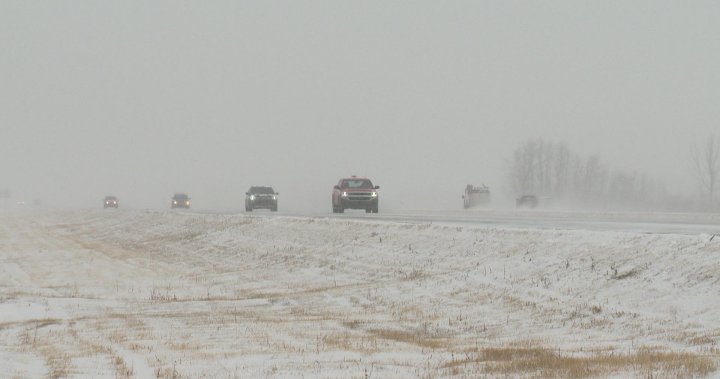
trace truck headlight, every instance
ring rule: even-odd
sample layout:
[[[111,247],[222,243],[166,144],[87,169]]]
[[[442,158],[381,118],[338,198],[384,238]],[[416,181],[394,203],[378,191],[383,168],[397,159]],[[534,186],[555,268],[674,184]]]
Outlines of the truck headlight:
[[[253,195],[251,195],[250,198],[251,201],[255,200],[255,196]]]
[[[277,200],[277,196],[273,196],[272,198],[273,200]]]
[[[378,193],[376,192],[372,192],[371,197],[377,197],[378,195]]]
[[[348,196],[347,192],[343,192],[341,196],[343,197],[347,197]]]
[[[173,201],[173,204],[177,204],[177,201]]]

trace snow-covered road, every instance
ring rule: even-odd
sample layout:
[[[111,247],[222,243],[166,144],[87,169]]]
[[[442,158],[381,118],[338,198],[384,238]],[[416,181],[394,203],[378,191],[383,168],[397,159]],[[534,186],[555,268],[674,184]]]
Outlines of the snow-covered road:
[[[351,213],[337,217],[259,214],[233,215],[181,212],[112,210],[41,212],[0,216],[0,364],[6,377],[323,377],[328,378],[507,377],[681,377],[714,376],[720,354],[720,240],[702,232],[675,234],[544,227],[528,228],[517,222],[509,224],[454,220],[423,221],[423,215],[404,223],[400,216],[374,217]]]

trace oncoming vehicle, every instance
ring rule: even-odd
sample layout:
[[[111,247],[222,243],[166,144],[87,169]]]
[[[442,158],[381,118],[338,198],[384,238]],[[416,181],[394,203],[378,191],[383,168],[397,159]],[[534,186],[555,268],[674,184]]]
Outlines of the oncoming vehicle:
[[[379,195],[377,191],[380,187],[374,186],[370,179],[353,176],[349,178],[340,179],[337,185],[335,185],[332,195],[332,207],[333,213],[343,213],[345,209],[363,209],[368,213],[378,213],[379,207]]]
[[[465,189],[463,196],[462,195],[464,209],[467,209],[473,207],[485,205],[490,202],[490,192],[489,188],[485,185],[479,186],[475,186],[468,184]]]
[[[171,206],[172,209],[177,208],[190,208],[190,199],[187,194],[181,193],[176,193],[173,197],[172,199]]]
[[[118,208],[118,199],[114,196],[106,196],[104,200],[104,207],[105,209],[110,207],[114,208]]]
[[[526,208],[534,208],[538,206],[538,200],[536,196],[534,195],[524,195],[516,199],[516,207],[521,208],[525,207]]]
[[[280,193],[276,193],[272,187],[258,186],[253,186],[246,192],[245,201],[245,208],[246,212],[251,212],[255,209],[268,209],[274,212],[278,211],[278,202],[277,198]]]

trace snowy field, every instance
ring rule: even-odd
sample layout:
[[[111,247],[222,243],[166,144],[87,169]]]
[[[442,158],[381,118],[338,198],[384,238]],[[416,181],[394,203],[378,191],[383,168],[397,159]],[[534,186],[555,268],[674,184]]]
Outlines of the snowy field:
[[[532,378],[600,377],[643,378],[716,377],[720,354],[720,241],[707,234],[664,234],[604,231],[566,231],[474,225],[443,225],[375,220],[244,215],[208,215],[178,212],[111,210],[0,214],[0,377],[147,378],[441,378],[515,377]]]

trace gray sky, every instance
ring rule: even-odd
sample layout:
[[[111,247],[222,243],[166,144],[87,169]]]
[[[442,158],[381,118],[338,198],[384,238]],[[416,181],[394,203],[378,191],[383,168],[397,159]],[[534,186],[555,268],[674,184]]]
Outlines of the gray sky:
[[[598,153],[609,166],[647,171],[676,191],[692,191],[687,154],[692,142],[718,129],[720,117],[720,1],[606,1],[449,1],[256,1],[176,1],[4,1],[0,3],[0,188],[10,188],[16,198],[37,198],[54,205],[97,206],[106,194],[116,194],[125,206],[165,208],[174,191],[187,191],[199,208],[240,208],[244,191],[252,184],[276,186],[285,208],[330,210],[330,190],[339,177],[353,174],[369,176],[382,187],[382,208],[392,209],[460,207],[459,195],[466,183],[486,183],[499,194],[504,178],[505,161],[524,139],[537,136],[565,142],[574,150],[588,154]]]

